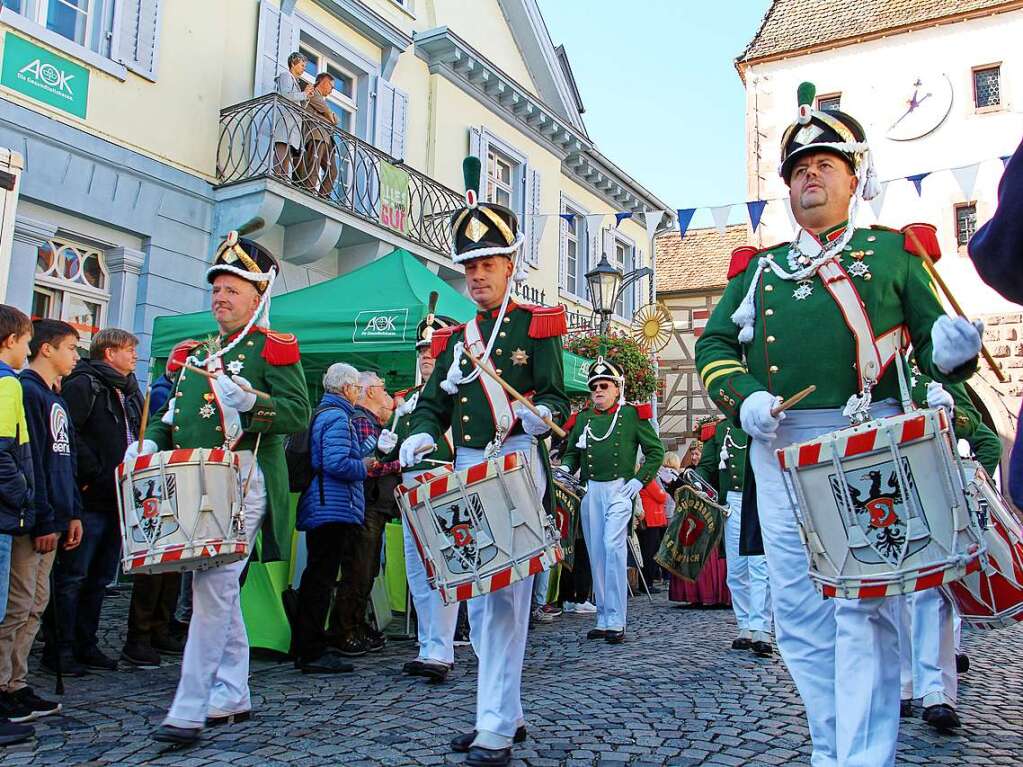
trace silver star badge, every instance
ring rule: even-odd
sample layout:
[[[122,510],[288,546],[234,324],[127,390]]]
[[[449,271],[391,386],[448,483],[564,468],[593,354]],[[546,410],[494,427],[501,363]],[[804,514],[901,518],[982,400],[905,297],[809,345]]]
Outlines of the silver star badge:
[[[212,404],[208,403],[199,408],[199,413],[202,418],[207,419],[211,418],[215,412],[215,408]]]
[[[812,282],[809,280],[803,280],[798,283],[798,287],[793,291],[793,298],[797,300],[804,300],[812,294],[813,290]]]
[[[239,375],[243,369],[244,363],[239,360],[233,360],[227,364],[227,368],[230,374],[235,375]]]
[[[856,277],[864,277],[870,275],[870,269],[869,264],[862,260],[857,260],[849,265],[848,270],[849,274]]]

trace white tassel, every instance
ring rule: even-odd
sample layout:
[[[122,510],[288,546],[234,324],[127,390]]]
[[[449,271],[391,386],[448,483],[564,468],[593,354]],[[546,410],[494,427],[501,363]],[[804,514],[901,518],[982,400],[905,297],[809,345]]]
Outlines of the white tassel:
[[[727,469],[727,461],[729,457],[729,454],[726,446],[723,444],[719,456],[720,460],[718,468],[722,470]]]
[[[445,379],[440,383],[440,387],[447,393],[453,396],[457,394],[459,384],[462,379],[460,365],[463,349],[463,343],[460,341],[455,343],[452,362],[447,372]]]
[[[576,448],[584,450],[587,448],[587,433],[588,425],[582,432],[576,444]]]
[[[881,191],[880,184],[871,151],[868,150],[864,153],[862,161],[864,168],[862,186],[862,197],[865,201],[869,201],[877,197]]]

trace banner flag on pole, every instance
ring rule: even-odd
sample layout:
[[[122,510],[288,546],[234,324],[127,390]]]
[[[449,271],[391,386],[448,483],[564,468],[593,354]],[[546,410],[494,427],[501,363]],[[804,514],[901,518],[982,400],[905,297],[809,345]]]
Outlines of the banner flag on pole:
[[[880,220],[882,210],[889,182],[888,181],[884,181],[879,184],[879,194],[869,201],[869,204],[877,220]]]
[[[719,233],[725,234],[729,214],[734,204],[711,207],[710,211],[716,227]]]
[[[753,233],[755,233],[760,223],[763,212],[767,204],[767,200],[759,200],[755,201],[750,201],[746,202],[749,218]]]
[[[922,196],[922,181],[931,174],[929,171],[906,176],[906,179],[912,182],[917,192],[918,196]]]
[[[664,211],[660,210],[653,211],[645,211],[645,226],[648,240],[652,239],[657,228],[663,216]]]
[[[965,200],[972,200],[979,168],[979,163],[972,164],[950,169],[963,194]]]
[[[680,239],[684,238],[696,210],[696,208],[677,209],[680,234]]]
[[[620,212],[615,212],[615,225],[616,229],[621,223],[623,219],[631,219],[633,214],[629,211],[624,211]]]

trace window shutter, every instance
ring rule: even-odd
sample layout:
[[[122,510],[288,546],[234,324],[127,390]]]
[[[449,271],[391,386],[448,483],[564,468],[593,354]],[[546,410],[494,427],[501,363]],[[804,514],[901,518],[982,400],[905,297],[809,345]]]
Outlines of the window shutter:
[[[482,139],[481,132],[478,128],[470,127],[469,130],[469,138],[468,155],[478,157],[482,162],[481,151]]]
[[[158,64],[159,40],[162,0],[122,0],[115,9],[115,26],[113,42],[112,58],[125,65],[129,69],[146,78],[155,81]]]
[[[637,308],[643,304],[643,285],[647,284],[647,277],[634,283],[632,293],[633,302],[630,310],[630,314],[634,313]],[[634,249],[633,263],[631,268],[634,270],[643,266],[643,251]],[[650,296],[649,301],[653,303],[653,296]]]
[[[374,145],[379,149],[399,160],[403,160],[405,152],[405,137],[408,95],[377,74],[374,78],[375,108],[375,116]]]
[[[525,207],[528,227],[526,233],[527,239],[524,244],[527,263],[534,267],[538,267],[540,256],[542,234],[546,221],[538,215],[541,211],[540,192],[540,173],[534,169],[526,167],[526,203]]]
[[[286,70],[288,56],[298,48],[299,31],[292,14],[283,12],[268,0],[261,0],[258,27],[256,65],[254,79],[254,96],[261,96],[275,91],[274,81],[279,73]]]

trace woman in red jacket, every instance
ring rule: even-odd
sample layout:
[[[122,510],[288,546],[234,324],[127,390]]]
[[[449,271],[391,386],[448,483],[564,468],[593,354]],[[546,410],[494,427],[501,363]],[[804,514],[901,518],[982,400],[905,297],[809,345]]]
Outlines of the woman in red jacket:
[[[665,505],[668,495],[657,476],[641,490],[640,495],[643,511],[637,532],[643,561],[643,574],[651,593],[659,593],[660,589],[655,586],[655,581],[660,580],[661,569],[654,560],[667,524]]]

